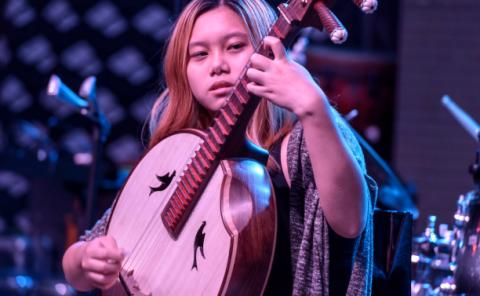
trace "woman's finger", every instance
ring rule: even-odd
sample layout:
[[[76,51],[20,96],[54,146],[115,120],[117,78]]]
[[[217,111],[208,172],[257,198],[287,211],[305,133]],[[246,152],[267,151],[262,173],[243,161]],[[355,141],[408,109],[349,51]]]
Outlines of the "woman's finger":
[[[257,69],[261,71],[267,71],[269,68],[271,61],[271,60],[264,56],[260,54],[254,53],[256,54],[253,54],[250,60],[251,64],[251,67]]]
[[[280,39],[277,38],[272,36],[268,36],[264,38],[264,47],[269,48],[270,48],[274,56],[274,60],[283,60],[287,58],[285,47],[283,45]]]
[[[115,250],[119,250],[120,252],[120,249],[114,237],[110,235],[107,235],[100,238],[100,244],[106,248],[109,249]]]
[[[121,249],[118,246],[115,239],[111,236],[109,235],[105,235],[107,236],[102,237],[101,242],[102,245],[107,249],[112,252],[113,256],[114,255],[119,261],[121,257],[123,260],[123,253]]]
[[[268,98],[268,96],[271,92],[265,87],[261,85],[259,85],[253,82],[249,82],[247,85],[247,90],[257,96],[262,97]]]
[[[118,276],[114,276],[110,275],[106,276],[107,275],[100,274],[93,272],[89,272],[85,274],[89,280],[94,287],[99,288],[104,290],[109,288],[114,285],[118,278]]]
[[[265,85],[265,73],[259,70],[253,68],[249,68],[246,73],[247,78],[251,81],[256,83],[258,85]]]
[[[90,257],[103,260],[110,260],[117,261],[121,262],[123,260],[124,256],[121,250],[118,248],[107,247],[101,243],[87,247],[86,252],[89,257]]]
[[[114,262],[94,259],[90,258],[91,259],[87,259],[83,264],[82,262],[82,268],[87,271],[94,272],[107,275],[117,274],[121,271],[121,266],[119,262]]]

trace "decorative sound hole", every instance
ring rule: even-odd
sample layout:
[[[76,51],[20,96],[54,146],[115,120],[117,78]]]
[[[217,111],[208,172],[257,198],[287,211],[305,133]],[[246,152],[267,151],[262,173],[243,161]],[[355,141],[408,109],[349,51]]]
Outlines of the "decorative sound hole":
[[[150,190],[151,190],[149,195],[151,196],[153,193],[165,190],[170,184],[172,181],[176,173],[176,171],[171,172],[173,173],[168,173],[162,176],[160,176],[156,175],[157,180],[161,183],[155,187],[150,186]]]
[[[203,232],[205,225],[206,227],[206,221],[203,221],[196,234],[194,242],[194,246],[193,250],[194,252],[192,270],[194,269],[198,270],[197,263],[197,249],[199,249],[201,254],[204,259],[206,259],[204,253],[204,248],[203,250],[205,235],[207,235]]]

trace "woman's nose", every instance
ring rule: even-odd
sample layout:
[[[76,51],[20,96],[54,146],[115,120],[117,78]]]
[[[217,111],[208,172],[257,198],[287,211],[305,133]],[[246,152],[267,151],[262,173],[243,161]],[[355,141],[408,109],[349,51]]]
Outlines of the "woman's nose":
[[[229,67],[228,62],[223,54],[220,53],[216,53],[212,58],[212,62],[211,75],[219,75],[223,73],[228,73],[229,69]]]

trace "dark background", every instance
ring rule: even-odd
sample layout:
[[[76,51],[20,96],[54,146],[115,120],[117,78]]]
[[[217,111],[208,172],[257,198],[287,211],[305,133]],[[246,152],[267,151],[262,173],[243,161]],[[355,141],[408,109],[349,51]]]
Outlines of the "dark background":
[[[65,247],[76,240],[83,225],[87,224],[84,218],[89,159],[92,149],[92,123],[63,102],[46,95],[46,88],[50,75],[56,74],[75,91],[87,76],[97,76],[97,95],[100,106],[112,126],[105,148],[105,158],[102,166],[97,216],[110,204],[128,171],[142,153],[148,138],[145,123],[150,107],[162,88],[161,66],[165,40],[178,12],[187,1],[119,1],[7,0],[1,2],[0,33],[0,259],[0,268],[6,274],[18,274],[18,270],[46,282],[53,278],[60,278],[60,259]],[[418,203],[420,214],[417,224],[417,233],[424,227],[427,214],[438,215],[440,222],[452,224],[457,196],[472,189],[473,183],[466,169],[474,160],[475,142],[440,105],[440,97],[447,92],[475,118],[480,119],[480,103],[478,87],[480,62],[480,39],[476,38],[480,25],[480,3],[475,0],[390,0],[380,2],[377,12],[365,16],[349,1],[336,1],[332,8],[349,32],[349,40],[340,46],[332,45],[320,32],[310,37],[306,65],[318,79],[334,105],[343,115],[356,108],[360,114],[351,121],[352,125],[392,167]],[[389,183],[380,172],[379,184]],[[19,242],[26,246],[21,253],[17,247]]]

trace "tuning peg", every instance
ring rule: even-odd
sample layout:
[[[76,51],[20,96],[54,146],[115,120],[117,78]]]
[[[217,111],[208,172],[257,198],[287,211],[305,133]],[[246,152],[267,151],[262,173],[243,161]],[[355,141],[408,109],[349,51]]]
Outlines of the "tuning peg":
[[[368,13],[373,13],[376,9],[378,5],[378,4],[377,0],[353,0],[356,5],[365,13],[370,14]]]
[[[345,42],[348,36],[348,32],[343,25],[329,8],[325,4],[323,1],[319,1],[314,4],[314,9],[318,16],[322,24],[324,29],[328,33],[330,38],[333,43],[338,44]]]

